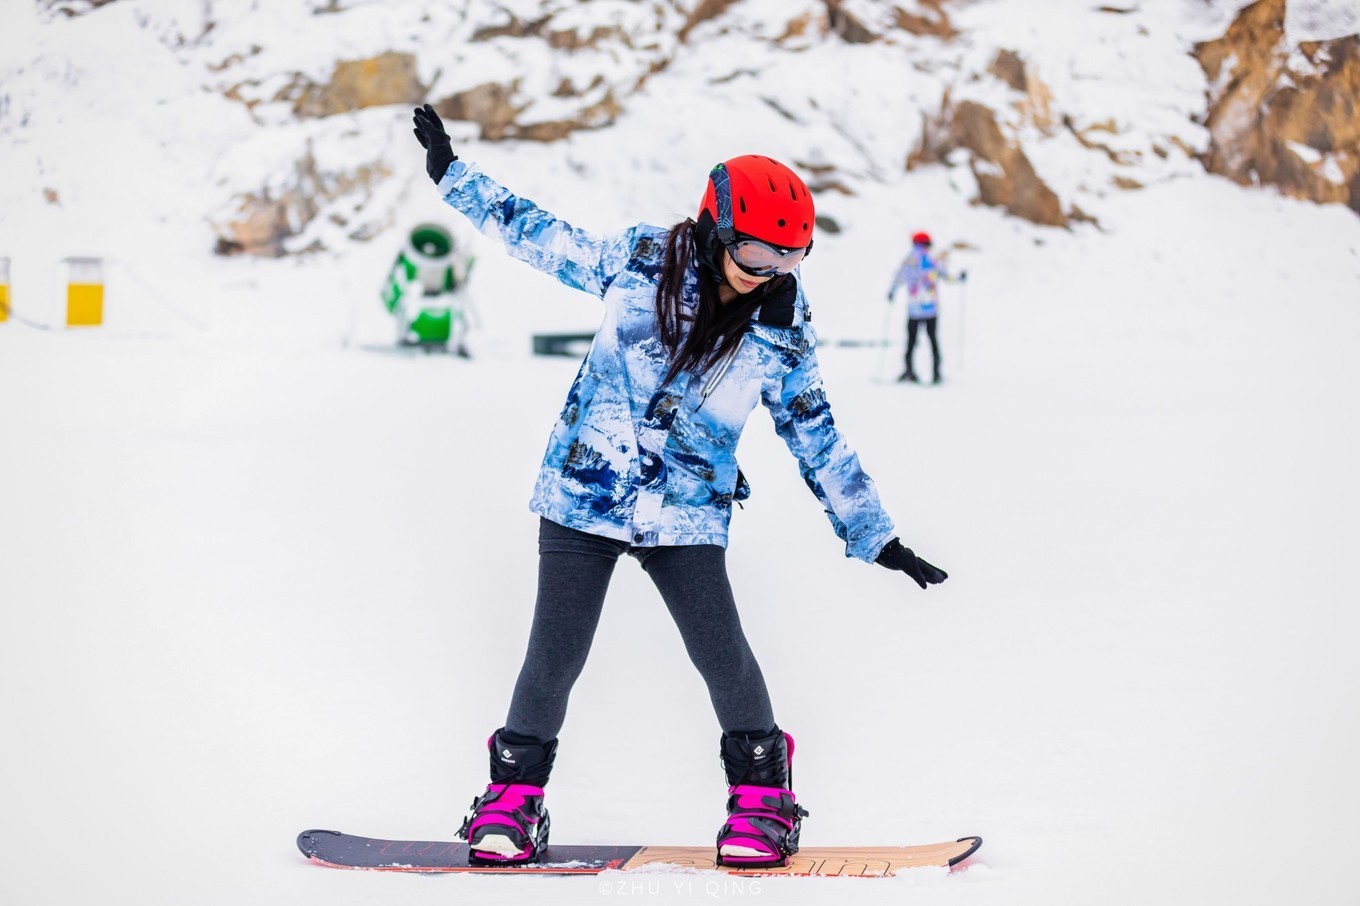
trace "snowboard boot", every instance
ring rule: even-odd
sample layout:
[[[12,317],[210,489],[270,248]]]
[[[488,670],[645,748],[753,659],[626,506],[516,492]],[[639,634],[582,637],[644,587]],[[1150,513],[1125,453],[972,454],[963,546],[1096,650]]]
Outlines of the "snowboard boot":
[[[776,728],[773,734],[759,737],[723,734],[721,741],[721,760],[729,787],[727,807],[728,816],[717,837],[717,864],[739,868],[768,868],[786,866],[790,856],[798,851],[801,820],[809,813],[798,804],[791,790],[791,763],[794,750],[794,738]]]
[[[897,382],[909,382],[916,383],[920,381],[917,376],[912,370],[908,369],[898,376]]]
[[[484,793],[475,799],[458,833],[469,845],[468,862],[474,865],[501,865],[525,863],[537,860],[547,846],[550,826],[548,811],[543,807],[544,787],[551,771],[557,745],[556,738],[545,743],[508,733],[503,727],[488,740],[491,782]]]

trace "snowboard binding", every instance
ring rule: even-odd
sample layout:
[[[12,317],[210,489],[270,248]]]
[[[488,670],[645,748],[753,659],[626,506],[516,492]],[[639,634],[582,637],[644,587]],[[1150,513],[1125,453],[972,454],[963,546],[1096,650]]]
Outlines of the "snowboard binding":
[[[550,818],[544,806],[544,787],[550,774],[558,740],[540,742],[508,732],[502,727],[488,739],[491,781],[483,794],[475,798],[457,835],[468,842],[468,861],[470,865],[511,865],[537,861],[548,845]]]
[[[797,801],[791,789],[791,762],[794,746],[792,737],[777,729],[772,735],[760,737],[723,735],[721,757],[728,783],[727,819],[717,835],[717,865],[749,869],[785,867],[791,855],[798,851],[802,819],[810,814]]]
[[[493,784],[488,785],[486,792],[474,800],[469,813],[458,832],[459,837],[469,842],[468,863],[472,865],[522,864],[539,860],[548,843],[550,818],[543,806],[543,787],[521,784]]]

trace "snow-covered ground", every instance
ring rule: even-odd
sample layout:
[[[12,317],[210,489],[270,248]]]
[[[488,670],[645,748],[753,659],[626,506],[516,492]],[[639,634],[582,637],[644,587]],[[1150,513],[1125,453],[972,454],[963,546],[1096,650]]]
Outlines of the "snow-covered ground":
[[[594,328],[599,304],[502,257],[479,238],[474,361],[374,352],[391,335],[376,297],[399,236],[310,257],[270,261],[212,258],[197,195],[153,194],[140,209],[122,194],[151,181],[131,157],[121,184],[69,178],[62,208],[36,202],[0,210],[0,255],[14,256],[16,319],[0,326],[0,904],[156,902],[357,904],[552,901],[1036,904],[1357,903],[1360,787],[1360,622],[1349,559],[1360,545],[1355,336],[1360,335],[1360,221],[1349,210],[1295,202],[1198,174],[1103,198],[1100,229],[1046,230],[964,203],[955,169],[881,172],[872,192],[818,199],[845,231],[821,237],[804,270],[819,332],[829,341],[900,335],[901,307],[885,312],[884,291],[912,230],[930,228],[971,280],[945,288],[941,326],[947,383],[937,388],[891,385],[901,351],[826,345],[821,356],[833,408],[911,546],[952,575],[927,593],[889,572],[848,560],[763,412],[753,416],[739,454],[755,494],[734,519],[730,564],[744,620],[785,726],[798,737],[797,783],[808,845],[927,842],[978,833],[987,841],[970,870],[868,882],[769,879],[740,888],[622,886],[613,878],[424,877],[323,871],[304,863],[292,842],[305,827],[447,840],[484,782],[486,735],[501,723],[531,617],[536,520],[525,508],[540,454],[577,362],[529,355],[531,331]],[[724,814],[715,721],[663,606],[641,571],[622,563],[565,729],[549,801],[558,842],[706,843]],[[734,120],[731,148],[713,122],[666,130],[656,109],[633,109],[613,128],[549,146],[466,146],[490,173],[564,217],[598,229],[683,217],[698,200],[706,165],[763,137],[773,146],[806,141],[773,110]],[[109,259],[108,326],[82,332],[32,326],[57,321],[60,256],[103,251]],[[388,130],[410,221],[445,217],[397,109]],[[186,166],[160,135],[146,140],[146,166]],[[110,150],[139,134],[134,124],[97,140]],[[35,177],[4,168],[4,198]],[[198,148],[213,136],[205,126],[182,139]],[[66,225],[80,248],[55,241]]]

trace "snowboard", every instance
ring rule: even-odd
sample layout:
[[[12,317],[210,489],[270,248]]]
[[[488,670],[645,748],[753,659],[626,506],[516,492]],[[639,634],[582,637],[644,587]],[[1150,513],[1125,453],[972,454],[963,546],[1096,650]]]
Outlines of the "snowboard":
[[[716,865],[714,847],[587,845],[549,845],[538,862],[509,866],[469,865],[467,843],[378,839],[319,829],[303,831],[297,838],[298,848],[312,862],[334,868],[422,873],[461,872],[546,875],[597,874],[606,871],[632,871],[644,868],[718,871],[742,875],[839,876],[884,877],[904,869],[931,866],[953,868],[977,851],[983,840],[973,835],[951,842],[910,846],[809,847],[794,854],[785,868],[744,869]]]

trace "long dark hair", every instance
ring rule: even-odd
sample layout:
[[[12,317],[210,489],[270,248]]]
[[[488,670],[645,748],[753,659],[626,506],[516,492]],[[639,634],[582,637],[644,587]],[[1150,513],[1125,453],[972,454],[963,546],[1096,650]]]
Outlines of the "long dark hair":
[[[698,252],[698,226],[692,218],[672,226],[666,237],[664,252],[658,275],[656,307],[660,330],[660,341],[670,363],[664,384],[685,372],[701,373],[733,352],[741,340],[751,316],[771,289],[787,278],[777,277],[752,292],[740,295],[725,305],[720,302],[717,276],[722,265],[722,252],[711,249],[711,260],[706,267],[700,264],[698,278],[698,304],[692,316],[684,310],[683,301],[685,278]]]

